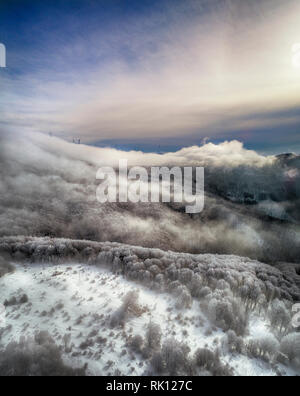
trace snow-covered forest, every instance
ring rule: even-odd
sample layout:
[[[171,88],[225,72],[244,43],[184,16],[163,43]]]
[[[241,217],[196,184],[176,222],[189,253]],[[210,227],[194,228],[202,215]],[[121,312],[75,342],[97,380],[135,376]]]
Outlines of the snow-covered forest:
[[[300,334],[293,324],[293,306],[300,301],[299,161],[297,157],[264,157],[245,149],[237,142],[184,149],[179,153],[161,155],[133,152],[127,153],[132,165],[200,165],[206,168],[206,209],[198,215],[186,215],[179,204],[99,204],[95,198],[97,166],[112,165],[124,154],[115,150],[73,145],[55,138],[36,135],[26,139],[19,135],[19,142],[8,139],[1,141],[0,252],[0,302],[4,308],[0,321],[0,375],[179,375],[208,376],[273,375],[291,376],[300,374]],[[264,185],[265,195],[258,196]]]
[[[1,330],[1,342],[0,373],[14,375],[85,375],[213,375],[220,376],[243,375],[296,375],[299,371],[300,334],[291,326],[292,303],[300,299],[300,292],[297,282],[297,266],[287,275],[277,268],[248,259],[235,256],[196,255],[168,252],[113,243],[102,243],[44,238],[2,238],[0,242],[1,255],[12,258],[12,263],[8,266],[5,259],[1,261],[1,274],[9,273],[0,279],[1,294],[6,310],[6,321]]]

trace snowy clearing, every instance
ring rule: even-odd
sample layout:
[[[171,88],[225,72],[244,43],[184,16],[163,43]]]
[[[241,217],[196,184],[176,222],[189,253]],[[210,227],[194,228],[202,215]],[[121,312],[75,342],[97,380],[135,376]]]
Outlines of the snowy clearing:
[[[198,348],[219,349],[222,363],[228,363],[233,370],[233,375],[276,375],[280,371],[282,375],[294,375],[295,371],[288,369],[281,365],[275,369],[268,363],[241,355],[226,353],[224,345],[226,336],[222,330],[213,327],[199,308],[199,302],[194,300],[190,308],[182,310],[176,308],[176,301],[171,294],[152,291],[98,266],[72,263],[56,265],[34,263],[36,264],[15,264],[16,270],[0,279],[1,302],[8,301],[14,297],[18,300],[26,293],[29,302],[7,306],[5,329],[2,334],[1,343],[3,347],[13,341],[18,341],[21,336],[29,337],[40,331],[47,331],[61,348],[65,362],[74,367],[81,367],[88,362],[87,375],[143,375],[151,373],[151,365],[142,353],[131,346],[131,341],[135,335],[145,337],[150,322],[160,324],[163,342],[171,337],[177,340],[179,344],[188,344],[192,355]],[[126,294],[134,289],[139,293],[138,301],[141,311],[138,315],[129,315],[124,326],[113,328],[109,325],[111,316],[119,309]],[[267,335],[269,331],[264,322],[255,315],[252,316],[249,327],[249,336]]]

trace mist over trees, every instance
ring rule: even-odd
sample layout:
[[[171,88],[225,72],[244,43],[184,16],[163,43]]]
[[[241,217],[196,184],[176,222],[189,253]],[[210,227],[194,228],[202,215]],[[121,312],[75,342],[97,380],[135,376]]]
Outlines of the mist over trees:
[[[212,144],[184,149],[176,153],[160,155],[135,152],[125,153],[115,150],[73,145],[58,139],[36,134],[25,138],[15,134],[13,138],[2,134],[0,158],[1,187],[0,208],[0,236],[14,235],[41,236],[99,241],[111,241],[155,248],[193,253],[234,254],[266,262],[296,262],[300,256],[299,209],[299,158],[289,158],[264,157],[245,149],[240,142],[226,142],[217,146]],[[118,158],[128,157],[129,165],[153,166],[205,166],[206,194],[205,208],[202,213],[190,216],[184,213],[182,204],[155,204],[109,203],[101,205],[96,201],[96,172],[101,165],[117,166]]]

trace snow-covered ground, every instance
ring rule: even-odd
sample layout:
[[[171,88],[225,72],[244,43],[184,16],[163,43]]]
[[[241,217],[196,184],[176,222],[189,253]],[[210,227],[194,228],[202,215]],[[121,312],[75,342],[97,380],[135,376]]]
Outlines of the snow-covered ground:
[[[29,337],[40,331],[47,331],[61,348],[65,362],[74,367],[81,367],[88,362],[87,375],[141,375],[149,373],[150,364],[144,356],[133,349],[130,345],[131,338],[138,335],[144,338],[150,322],[159,324],[162,332],[162,343],[171,337],[177,340],[179,344],[188,344],[192,355],[198,348],[219,349],[222,363],[228,363],[233,370],[233,375],[275,375],[279,372],[283,375],[293,375],[297,372],[277,364],[277,371],[269,363],[240,354],[227,353],[224,346],[225,335],[223,331],[211,325],[201,310],[199,302],[194,298],[191,307],[181,310],[176,307],[176,301],[171,294],[150,290],[143,286],[125,279],[122,275],[114,274],[100,265],[89,265],[68,262],[67,264],[15,264],[16,270],[0,279],[0,304],[15,297],[18,303],[6,306],[6,320],[2,324],[2,334],[1,343],[4,348],[12,341],[18,341],[21,336]],[[125,295],[133,290],[137,290],[139,294],[137,304],[140,308],[139,313],[129,315],[123,327],[110,327],[112,315],[122,306]],[[261,317],[251,314],[247,339],[269,333],[268,326]],[[25,293],[28,298],[22,304],[20,300]]]

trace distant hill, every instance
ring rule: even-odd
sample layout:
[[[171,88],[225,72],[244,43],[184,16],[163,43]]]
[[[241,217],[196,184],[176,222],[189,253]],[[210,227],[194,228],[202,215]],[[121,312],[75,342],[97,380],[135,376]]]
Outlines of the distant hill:
[[[284,153],[286,154],[281,154],[276,156],[276,157],[281,164],[290,167],[295,167],[300,168],[300,155],[299,155],[292,153]]]

